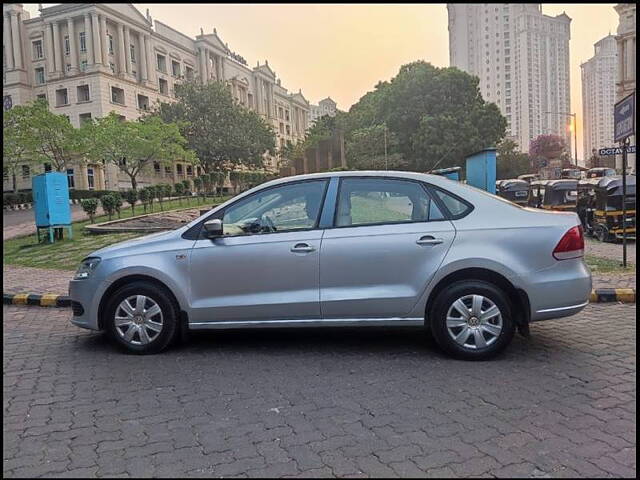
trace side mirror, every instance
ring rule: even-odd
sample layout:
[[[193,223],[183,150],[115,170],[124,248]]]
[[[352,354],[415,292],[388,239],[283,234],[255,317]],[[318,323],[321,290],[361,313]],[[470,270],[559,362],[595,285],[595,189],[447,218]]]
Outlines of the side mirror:
[[[223,222],[219,219],[212,219],[214,220],[209,220],[204,223],[203,228],[204,226],[205,236],[208,238],[214,238],[219,237],[223,235]]]

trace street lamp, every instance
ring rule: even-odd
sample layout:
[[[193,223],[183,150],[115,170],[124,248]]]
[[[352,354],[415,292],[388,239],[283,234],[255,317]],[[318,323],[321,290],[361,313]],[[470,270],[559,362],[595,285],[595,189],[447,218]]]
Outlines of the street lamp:
[[[567,116],[572,117],[573,121],[569,126],[569,130],[574,132],[574,145],[575,161],[575,165],[578,166],[577,151],[577,126],[576,113],[554,112],[544,112],[547,114],[553,114]]]

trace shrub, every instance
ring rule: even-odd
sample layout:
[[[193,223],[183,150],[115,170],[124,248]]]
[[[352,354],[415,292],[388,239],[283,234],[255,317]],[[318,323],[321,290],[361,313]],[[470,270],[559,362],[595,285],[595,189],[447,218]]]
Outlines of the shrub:
[[[116,201],[117,203],[116,197],[112,194],[105,194],[100,197],[100,202],[105,213],[107,213],[110,222],[116,209]]]
[[[139,190],[138,194],[139,198],[143,205],[144,211],[146,214],[147,212],[147,207],[150,202],[150,197],[151,193],[149,192],[148,188],[143,188]]]
[[[11,206],[11,207],[17,204],[18,202],[18,194],[10,193],[5,193],[7,194],[3,194],[3,206]]]
[[[123,204],[123,199],[121,193],[117,191],[111,194],[114,198],[114,206],[116,213],[117,211],[118,218],[121,218],[121,208]]]
[[[94,198],[81,199],[81,206],[84,212],[87,213],[90,219],[91,223],[94,223],[94,219],[98,206],[98,200]]]
[[[130,189],[125,192],[125,199],[127,203],[131,206],[132,211],[132,215],[135,215],[135,204],[138,199],[138,194],[137,190],[131,189]]]

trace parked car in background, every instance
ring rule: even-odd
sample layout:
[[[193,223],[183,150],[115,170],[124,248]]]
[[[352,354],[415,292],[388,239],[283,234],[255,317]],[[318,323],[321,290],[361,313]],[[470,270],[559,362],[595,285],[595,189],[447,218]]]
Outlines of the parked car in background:
[[[412,326],[429,328],[440,346],[450,354],[466,359],[486,359],[506,348],[517,328],[526,333],[529,323],[577,314],[587,305],[591,287],[591,274],[583,262],[584,242],[578,215],[524,208],[486,192],[439,176],[407,172],[331,172],[282,178],[262,184],[226,202],[181,228],[99,249],[83,261],[70,285],[74,325],[95,330],[107,330],[117,343],[132,353],[159,353],[186,331],[238,328],[350,326]]]

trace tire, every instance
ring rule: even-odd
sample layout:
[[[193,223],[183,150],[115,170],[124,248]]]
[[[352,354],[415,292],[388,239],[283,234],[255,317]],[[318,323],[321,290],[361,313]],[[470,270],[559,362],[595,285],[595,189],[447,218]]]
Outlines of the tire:
[[[104,310],[106,329],[113,340],[127,352],[137,354],[152,354],[161,352],[173,341],[179,331],[178,324],[178,309],[170,294],[166,289],[149,282],[141,281],[135,281],[120,288],[111,296]],[[139,311],[138,303],[139,297],[142,310],[142,315]],[[116,324],[116,313],[120,321]]]
[[[429,317],[433,336],[440,347],[454,357],[466,360],[485,360],[495,356],[508,346],[514,336],[515,326],[510,303],[506,295],[501,289],[490,283],[478,280],[463,280],[454,283],[439,293],[435,299]],[[471,310],[480,306],[480,313],[489,314],[485,320],[479,320]],[[463,307],[467,307],[466,314],[462,312]],[[459,335],[459,341],[453,338]]]

